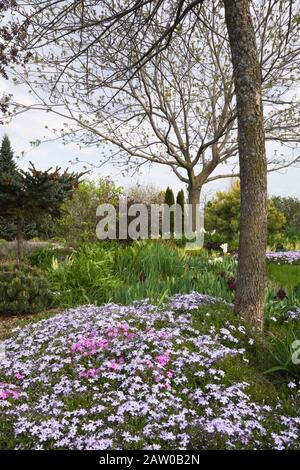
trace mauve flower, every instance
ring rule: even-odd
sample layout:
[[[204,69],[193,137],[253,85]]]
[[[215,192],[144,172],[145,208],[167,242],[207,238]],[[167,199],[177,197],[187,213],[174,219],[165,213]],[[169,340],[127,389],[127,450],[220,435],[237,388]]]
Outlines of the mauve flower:
[[[300,316],[300,307],[296,307],[295,310],[291,310],[287,312],[287,315],[290,320],[295,320],[293,321],[299,320]]]
[[[236,282],[234,278],[230,278],[229,280],[228,278],[227,285],[229,290],[236,290]]]
[[[276,295],[277,298],[281,300],[285,299],[286,297],[287,299],[287,295],[286,293],[283,289],[279,289]]]

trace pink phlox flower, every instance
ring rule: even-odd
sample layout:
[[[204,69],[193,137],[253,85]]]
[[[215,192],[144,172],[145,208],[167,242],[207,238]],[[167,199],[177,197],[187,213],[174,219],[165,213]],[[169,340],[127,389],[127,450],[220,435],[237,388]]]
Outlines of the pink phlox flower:
[[[119,329],[116,327],[111,327],[113,328],[108,329],[106,333],[106,335],[110,338],[116,338],[119,334]]]
[[[156,334],[156,330],[153,328],[147,328],[145,331],[145,333],[149,336],[155,336]]]
[[[158,337],[162,339],[169,339],[170,337],[170,333],[166,331],[159,331],[157,334]]]
[[[168,364],[170,360],[170,356],[169,353],[164,353],[164,354],[156,356],[156,361],[163,367]]]
[[[130,340],[134,339],[136,337],[136,333],[131,333],[133,332],[127,334],[127,338]]]
[[[148,367],[152,366],[152,361],[149,359],[144,359],[144,361],[143,361],[145,365],[150,366]]]
[[[19,380],[23,380],[25,377],[25,375],[18,372],[16,373],[15,374],[15,378]]]
[[[111,359],[113,360],[109,361],[107,365],[108,365],[108,367],[114,370],[115,370],[119,369],[119,365],[115,359]]]
[[[0,399],[7,399],[9,397],[9,393],[6,391],[0,389]]]
[[[127,323],[123,323],[121,326],[121,330],[125,336],[128,334],[129,330],[129,325]]]
[[[164,389],[171,389],[171,386],[169,382],[165,382],[161,384],[160,383],[160,387]]]
[[[16,390],[14,385],[6,383],[0,383],[0,400],[5,400],[8,398],[18,399],[20,395],[20,393]]]
[[[109,343],[107,339],[101,338],[102,339],[90,338],[83,338],[78,341],[71,346],[71,352],[75,353],[79,353],[85,355],[95,355],[99,349],[106,349],[109,347]]]
[[[101,339],[96,342],[98,348],[103,349],[107,349],[109,346],[109,341],[106,339]]]
[[[92,368],[86,371],[82,371],[79,373],[79,377],[82,378],[93,378],[97,376],[100,373],[101,369],[99,368]]]

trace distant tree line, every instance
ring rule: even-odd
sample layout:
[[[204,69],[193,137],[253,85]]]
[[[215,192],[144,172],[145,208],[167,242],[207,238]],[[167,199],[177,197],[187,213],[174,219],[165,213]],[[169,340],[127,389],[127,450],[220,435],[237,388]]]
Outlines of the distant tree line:
[[[215,232],[213,239],[221,243],[227,242],[233,250],[238,248],[240,217],[240,186],[239,181],[235,181],[232,185],[229,191],[221,191],[217,192],[213,199],[206,204],[205,213],[205,229],[210,232]],[[285,197],[275,196],[268,199],[268,245],[275,249],[284,249],[286,244],[295,244],[300,241],[300,200],[293,197]]]

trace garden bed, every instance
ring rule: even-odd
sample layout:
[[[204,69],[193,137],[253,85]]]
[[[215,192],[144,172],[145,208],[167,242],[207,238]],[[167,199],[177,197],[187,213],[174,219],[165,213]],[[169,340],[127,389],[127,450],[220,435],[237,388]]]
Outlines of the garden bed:
[[[278,387],[260,369],[257,360],[261,360],[255,336],[233,314],[231,307],[208,296],[193,293],[171,297],[162,307],[156,307],[146,301],[125,306],[108,304],[101,307],[89,306],[68,310],[51,318],[27,325],[6,342],[6,357],[0,364],[1,397],[0,448],[29,449],[256,449],[266,448],[284,449],[300,447],[299,389],[297,381],[291,381]]]

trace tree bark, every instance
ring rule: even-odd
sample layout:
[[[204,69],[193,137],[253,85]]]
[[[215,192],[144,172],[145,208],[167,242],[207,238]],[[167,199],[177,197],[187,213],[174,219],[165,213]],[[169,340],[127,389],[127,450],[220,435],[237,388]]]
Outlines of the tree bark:
[[[226,21],[232,56],[233,69],[238,117],[238,137],[241,191],[241,206],[239,252],[239,258],[235,306],[235,311],[259,329],[263,329],[264,294],[265,282],[265,263],[267,228],[267,180],[264,131],[261,80],[261,70],[257,50],[254,30],[251,17],[249,0],[224,0]]]
[[[18,216],[17,219],[17,232],[16,236],[17,244],[17,251],[18,261],[20,262],[22,261],[24,256],[23,243],[23,225],[21,216]]]

